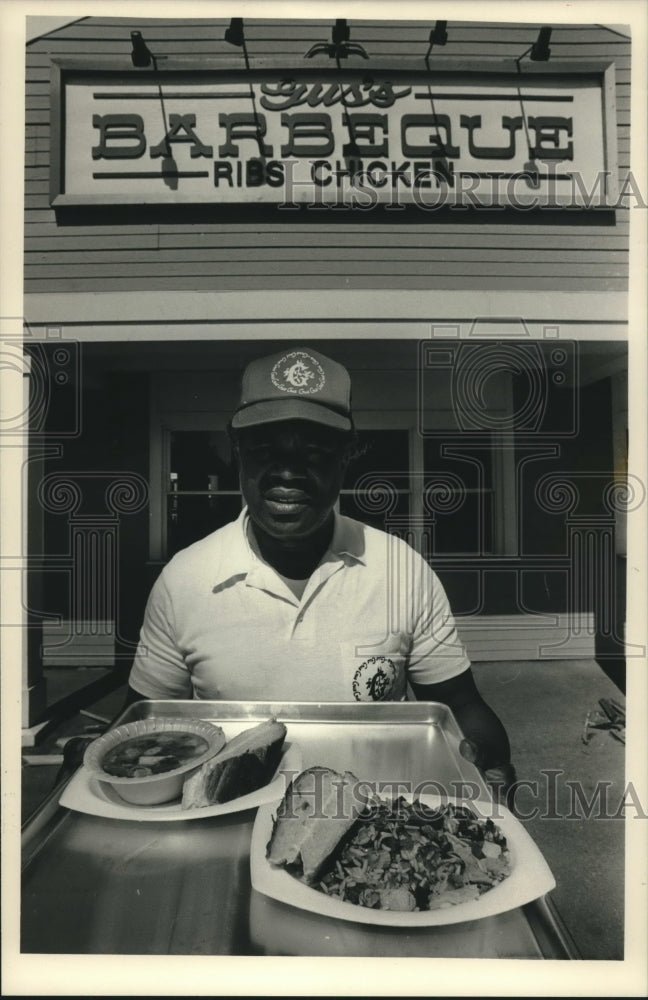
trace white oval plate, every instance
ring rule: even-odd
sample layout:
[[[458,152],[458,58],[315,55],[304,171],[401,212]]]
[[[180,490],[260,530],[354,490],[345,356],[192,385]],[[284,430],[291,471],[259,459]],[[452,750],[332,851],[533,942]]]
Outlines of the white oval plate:
[[[485,802],[462,802],[458,799],[429,794],[419,796],[424,805],[434,807],[446,802],[466,806],[482,818],[492,818],[506,838],[512,861],[512,870],[509,876],[477,899],[438,910],[414,912],[378,910],[332,898],[323,892],[310,887],[281,868],[271,865],[266,858],[266,847],[271,836],[278,803],[264,805],[258,811],[253,830],[251,846],[251,879],[253,888],[271,898],[324,916],[362,923],[387,926],[423,927],[471,921],[498,914],[531,902],[555,888],[555,880],[541,853],[520,822],[505,807]],[[411,802],[412,796],[403,796]]]
[[[261,789],[225,803],[194,809],[182,810],[180,799],[157,805],[135,805],[122,800],[110,785],[97,781],[84,765],[77,771],[63,791],[59,800],[59,804],[75,811],[105,818],[144,821],[184,821],[231,814],[256,807],[282,798],[292,777],[302,769],[301,752],[297,744],[287,742],[284,746],[282,757],[273,779]]]

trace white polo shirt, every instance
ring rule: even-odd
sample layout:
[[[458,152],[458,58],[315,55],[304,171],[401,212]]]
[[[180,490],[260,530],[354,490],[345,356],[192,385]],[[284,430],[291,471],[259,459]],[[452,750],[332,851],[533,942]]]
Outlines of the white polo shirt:
[[[405,541],[344,516],[336,515],[332,543],[298,599],[278,574],[249,543],[247,510],[236,520],[178,553],[165,567],[151,590],[129,683],[139,693],[150,698],[299,701],[398,700],[406,698],[408,680],[424,685],[443,681],[466,670],[470,664],[458,637],[443,586],[425,561]]]

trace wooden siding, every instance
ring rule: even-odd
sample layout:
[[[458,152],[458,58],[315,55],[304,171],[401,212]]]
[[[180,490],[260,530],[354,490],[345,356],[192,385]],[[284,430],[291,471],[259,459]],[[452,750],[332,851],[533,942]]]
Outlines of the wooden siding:
[[[87,17],[33,41],[27,47],[26,78],[25,209],[25,292],[189,289],[234,290],[273,288],[359,289],[363,288],[448,289],[625,290],[627,280],[628,210],[604,211],[469,212],[408,210],[400,213],[334,212],[294,212],[222,210],[218,221],[190,208],[172,217],[132,210],[128,213],[89,211],[59,219],[49,205],[50,119],[50,59],[88,56],[129,58],[131,29],[139,28],[156,56],[209,62],[210,67],[241,52],[222,40],[227,20]],[[551,40],[552,60],[615,62],[617,150],[620,179],[630,167],[630,39],[602,26],[555,26]],[[517,58],[535,39],[539,25],[449,22],[447,46],[433,49],[433,60],[440,68],[457,58],[494,63]],[[313,43],[330,39],[331,20],[299,21],[254,20],[245,22],[249,61],[284,56],[288,65],[303,65],[303,55]],[[374,57],[424,57],[431,22],[370,22],[350,20],[351,36]]]
[[[508,615],[463,615],[456,618],[457,631],[471,662],[520,661],[577,658],[594,659],[596,628],[593,613],[561,614],[543,618],[539,615],[512,614]]]

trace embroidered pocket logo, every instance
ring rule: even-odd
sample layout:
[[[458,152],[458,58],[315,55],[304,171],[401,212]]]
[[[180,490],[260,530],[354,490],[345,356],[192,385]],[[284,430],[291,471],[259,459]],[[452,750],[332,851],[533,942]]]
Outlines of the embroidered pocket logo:
[[[383,656],[373,656],[362,663],[355,672],[352,687],[355,700],[360,701],[375,701],[388,700],[393,692],[395,687],[397,672],[396,668],[392,660]]]

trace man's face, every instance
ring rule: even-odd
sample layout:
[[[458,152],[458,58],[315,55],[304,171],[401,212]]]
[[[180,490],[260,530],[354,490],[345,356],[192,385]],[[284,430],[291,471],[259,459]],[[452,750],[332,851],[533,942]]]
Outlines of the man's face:
[[[300,420],[289,420],[241,430],[238,441],[238,453],[242,491],[253,523],[273,538],[288,541],[306,539],[327,521],[339,494],[347,462],[347,443],[343,435],[318,424]]]

